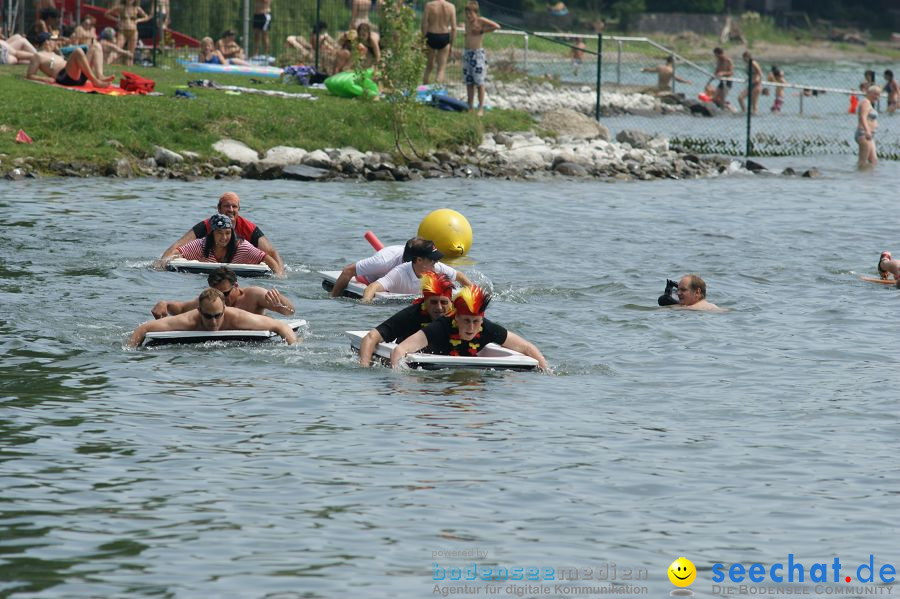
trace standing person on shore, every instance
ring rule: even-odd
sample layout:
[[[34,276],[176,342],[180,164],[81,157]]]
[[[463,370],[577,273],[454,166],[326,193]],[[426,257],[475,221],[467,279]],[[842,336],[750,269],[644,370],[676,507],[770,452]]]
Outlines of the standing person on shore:
[[[138,25],[150,19],[140,6],[138,0],[124,0],[123,4],[117,4],[106,12],[107,18],[117,17],[118,21],[117,25],[118,33],[117,45],[125,49],[128,53],[125,58],[127,66],[132,66],[138,39]]]
[[[884,76],[885,80],[884,91],[887,95],[888,113],[893,114],[898,109],[898,105],[900,105],[900,85],[894,78],[893,71],[889,69],[884,71]]]
[[[779,86],[775,86],[774,97],[774,101],[770,112],[780,112],[783,105],[784,97],[784,87]],[[783,84],[786,84],[786,79],[782,70],[777,66],[773,65],[770,72],[767,77],[768,82]],[[769,88],[767,88],[762,91],[763,94],[767,94]]]
[[[500,25],[495,22],[480,16],[478,1],[470,0],[465,7],[466,30],[465,35],[465,49],[463,57],[463,74],[467,89],[467,99],[470,112],[474,111],[474,99],[476,88],[478,92],[479,116],[483,116],[484,112],[485,86],[487,67],[485,51],[483,47],[483,35],[501,29]]]
[[[758,100],[761,88],[762,76],[762,71],[757,60],[753,59],[748,50],[741,55],[745,62],[749,64],[751,72],[747,88],[741,92],[738,99],[740,104],[741,112],[745,112],[747,108],[744,101],[750,96],[750,109],[753,115],[758,114]]]
[[[877,165],[877,155],[874,137],[877,127],[878,114],[874,107],[881,93],[881,88],[876,85],[870,85],[866,91],[866,95],[858,104],[858,124],[854,136],[859,148],[858,162],[857,166],[859,170],[865,170],[873,168]]]
[[[456,35],[457,23],[456,6],[447,0],[430,0],[424,7],[421,26],[421,30],[426,42],[427,62],[423,79],[425,85],[429,84],[431,73],[436,64],[436,83],[443,86],[446,66],[450,55]]]
[[[254,50],[258,55],[260,52],[260,40],[262,40],[265,56],[269,55],[270,42],[269,33],[272,21],[271,8],[272,0],[254,0],[254,14],[253,18],[254,40]]]
[[[732,87],[732,81],[723,79],[734,77],[733,61],[725,55],[723,48],[717,47],[713,51],[716,61],[714,77],[720,79],[714,98],[714,102],[720,109],[732,109],[726,99],[728,92]]]

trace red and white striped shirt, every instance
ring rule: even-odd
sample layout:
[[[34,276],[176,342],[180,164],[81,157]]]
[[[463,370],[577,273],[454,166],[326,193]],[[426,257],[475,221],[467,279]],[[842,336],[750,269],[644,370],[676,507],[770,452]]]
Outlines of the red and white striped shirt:
[[[241,239],[230,263],[239,264],[257,264],[261,263],[267,254],[255,247],[245,239]],[[178,252],[187,260],[194,260],[204,262],[218,262],[213,252],[208,256],[204,256],[204,238],[199,238],[192,241],[178,248]]]

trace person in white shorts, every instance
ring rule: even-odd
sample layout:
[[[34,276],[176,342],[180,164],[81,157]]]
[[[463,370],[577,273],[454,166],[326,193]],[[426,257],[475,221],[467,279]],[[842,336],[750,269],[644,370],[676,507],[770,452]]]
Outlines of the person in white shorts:
[[[410,259],[405,255],[407,247],[418,238],[409,239],[405,246],[395,245],[385,247],[369,257],[348,265],[343,268],[330,293],[331,297],[340,297],[348,284],[355,276],[361,284],[367,285],[386,274],[396,266]]]
[[[448,276],[452,281],[468,286],[470,282],[465,275],[446,265],[438,262],[443,256],[432,241],[416,238],[408,243],[404,256],[410,259],[402,263],[366,287],[362,298],[362,302],[371,302],[377,293],[384,292],[412,295],[417,295],[420,290],[420,278],[424,272],[431,271]]]

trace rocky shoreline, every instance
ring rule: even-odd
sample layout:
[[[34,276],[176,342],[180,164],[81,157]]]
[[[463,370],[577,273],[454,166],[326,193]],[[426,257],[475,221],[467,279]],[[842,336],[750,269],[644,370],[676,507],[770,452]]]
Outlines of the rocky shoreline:
[[[435,178],[493,178],[533,180],[561,177],[619,181],[711,177],[735,168],[740,164],[731,158],[684,153],[670,149],[668,140],[632,130],[620,131],[613,140],[607,128],[591,117],[596,95],[588,88],[557,88],[546,83],[534,85],[504,85],[495,102],[498,107],[508,106],[532,112],[538,120],[543,137],[532,131],[486,134],[480,146],[439,150],[402,164],[388,153],[360,151],[351,147],[308,150],[299,147],[277,146],[262,155],[237,140],[223,139],[212,145],[212,157],[155,146],[153,157],[122,156],[107,164],[94,164],[79,160],[65,161],[24,157],[11,160],[0,153],[0,175],[11,181],[46,175],[69,177],[149,177],[186,180],[237,178],[265,180],[290,179],[309,181],[342,180],[375,181],[410,181]],[[678,110],[659,98],[638,93],[602,93],[601,113]],[[111,139],[106,144],[121,153],[123,145]]]

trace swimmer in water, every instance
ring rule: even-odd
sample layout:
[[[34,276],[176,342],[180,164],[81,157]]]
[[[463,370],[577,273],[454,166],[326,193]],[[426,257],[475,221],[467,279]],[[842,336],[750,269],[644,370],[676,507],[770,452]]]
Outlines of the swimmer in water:
[[[890,274],[894,279],[900,282],[900,260],[893,260],[890,251],[883,251],[880,255],[877,267],[880,276],[882,280],[888,280]]]
[[[678,304],[671,307],[689,310],[723,312],[725,310],[706,300],[706,294],[707,290],[706,283],[697,275],[693,274],[689,274],[684,276],[680,279],[677,288]]]

